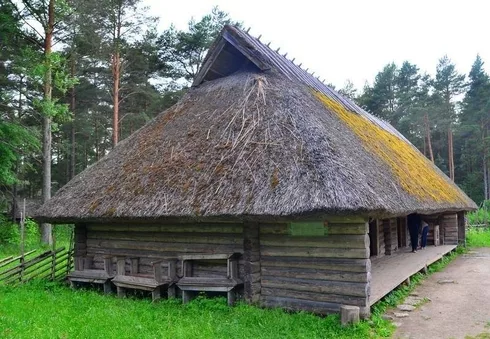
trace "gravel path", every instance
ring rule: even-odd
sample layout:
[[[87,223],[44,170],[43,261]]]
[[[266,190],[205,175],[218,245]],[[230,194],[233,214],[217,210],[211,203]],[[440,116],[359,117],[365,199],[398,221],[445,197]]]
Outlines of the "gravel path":
[[[490,339],[490,248],[479,248],[459,257],[449,264],[443,271],[433,274],[415,289],[414,293],[405,304],[416,304],[416,309],[412,311],[393,310],[399,315],[406,313],[400,317],[393,316],[393,311],[387,314],[393,317],[393,321],[398,327],[393,338],[408,339],[465,338],[478,336]]]

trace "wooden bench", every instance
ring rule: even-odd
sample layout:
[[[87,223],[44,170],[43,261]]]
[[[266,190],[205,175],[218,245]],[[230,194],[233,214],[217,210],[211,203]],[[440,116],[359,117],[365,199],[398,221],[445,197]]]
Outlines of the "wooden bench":
[[[117,294],[120,298],[126,296],[126,289],[133,289],[149,291],[152,293],[152,300],[154,301],[160,299],[161,297],[162,288],[166,288],[168,298],[175,297],[176,267],[176,260],[158,260],[151,262],[152,269],[152,273],[144,274],[139,272],[139,258],[130,258],[130,270],[128,275],[126,271],[126,258],[117,258],[117,274],[112,281],[117,287]],[[167,274],[163,275],[163,266],[167,267]]]
[[[236,298],[236,288],[244,283],[238,278],[238,257],[242,254],[238,253],[234,253],[232,254],[214,254],[208,255],[204,254],[190,255],[186,255],[181,257],[182,262],[183,276],[178,282],[177,285],[182,291],[183,303],[186,303],[190,301],[194,292],[198,291],[211,292],[227,292],[228,305],[234,305]],[[227,277],[197,277],[193,276],[193,266],[196,261],[213,261],[216,260],[226,260],[227,270]]]
[[[72,287],[76,287],[76,283],[88,283],[101,284],[103,285],[104,293],[112,293],[111,283],[111,279],[113,279],[115,275],[113,269],[112,261],[112,257],[108,256],[103,256],[104,268],[102,269],[96,269],[93,264],[94,258],[93,256],[88,256],[84,257],[75,257],[75,270],[68,275],[68,279]]]

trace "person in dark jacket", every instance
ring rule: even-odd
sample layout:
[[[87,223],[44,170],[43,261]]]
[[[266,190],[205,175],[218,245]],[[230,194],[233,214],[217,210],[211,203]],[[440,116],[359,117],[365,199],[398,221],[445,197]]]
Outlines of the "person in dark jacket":
[[[407,216],[407,224],[409,231],[412,250],[412,253],[415,253],[417,249],[418,245],[418,240],[419,228],[421,224],[421,219],[419,215],[417,214],[411,214]]]
[[[421,220],[421,228],[422,226],[421,233],[421,249],[425,249],[425,248],[427,244],[427,237],[429,229],[429,225],[425,220]]]

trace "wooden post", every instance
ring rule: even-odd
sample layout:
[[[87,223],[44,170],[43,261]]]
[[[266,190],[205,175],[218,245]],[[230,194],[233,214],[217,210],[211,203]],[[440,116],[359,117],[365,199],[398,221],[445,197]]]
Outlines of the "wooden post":
[[[176,294],[176,289],[175,282],[177,274],[176,267],[176,262],[173,260],[169,260],[168,263],[168,277],[172,280],[167,289],[167,297],[170,298],[175,298]]]
[[[341,322],[342,326],[345,326],[350,324],[354,324],[359,322],[360,316],[359,318],[360,308],[357,306],[352,306],[342,305],[340,308],[341,318]]]
[[[25,250],[25,198],[23,201],[23,208],[20,217],[21,238],[20,249],[21,254],[20,252],[21,257],[20,259],[21,269],[20,274],[19,281],[22,282],[24,272],[24,268],[25,256],[24,258]],[[15,206],[16,202],[14,202]]]
[[[182,291],[182,296],[183,304],[185,304],[192,300],[192,292],[190,291]]]
[[[458,222],[458,244],[463,245],[461,246],[466,246],[466,237],[465,218],[465,213],[463,212],[458,212],[457,216]]]
[[[243,226],[243,247],[244,251],[243,255],[244,267],[244,299],[249,303],[259,303],[261,292],[261,269],[260,252],[259,223],[245,223]]]
[[[152,300],[153,302],[159,300],[161,297],[161,287],[159,287],[155,288],[152,292]]]
[[[232,258],[233,259],[228,259],[228,278],[235,279],[238,277],[238,263],[236,259]],[[236,299],[236,295],[234,289],[233,289],[227,292],[227,294],[228,306],[233,306],[235,302]]]
[[[117,260],[117,275],[120,275],[124,276],[126,272],[125,271],[125,258],[121,257],[118,257]],[[125,297],[126,295],[126,293],[125,288],[124,288],[117,286],[117,296],[121,298]]]
[[[163,274],[162,270],[162,266],[161,261],[159,261],[157,262],[152,264],[153,268],[153,270],[154,276],[156,281],[160,283],[163,279],[162,274]]]
[[[130,261],[130,275],[136,275],[139,271],[139,258],[131,258]]]
[[[53,228],[51,231],[52,233],[52,238],[51,257],[51,272],[50,277],[51,275],[51,280],[55,281],[56,263],[56,239]]]
[[[440,244],[440,229],[439,225],[434,225],[434,244],[435,246],[439,246]]]

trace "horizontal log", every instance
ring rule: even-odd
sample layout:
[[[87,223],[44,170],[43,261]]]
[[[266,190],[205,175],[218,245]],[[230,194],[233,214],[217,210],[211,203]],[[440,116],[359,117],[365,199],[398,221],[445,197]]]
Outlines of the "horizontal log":
[[[357,234],[362,235],[368,233],[368,223],[328,223],[327,228],[328,235],[339,234],[337,235],[344,234],[348,235],[353,234]],[[275,224],[260,224],[260,234],[289,235],[290,232],[288,223],[279,223]],[[262,241],[262,236],[260,238]]]
[[[259,230],[260,234],[277,234],[275,235],[284,234],[289,234],[289,228],[288,224],[284,223],[269,223],[271,224],[265,223],[259,225]],[[262,236],[259,237],[262,238]]]
[[[303,291],[321,293],[339,294],[349,296],[367,297],[369,293],[369,283],[340,282],[336,281],[329,281],[313,280],[289,278],[282,278],[262,275],[261,284],[263,288],[273,288],[288,289],[298,291]]]
[[[149,225],[145,224],[139,225],[102,225],[94,224],[86,226],[88,231],[100,231],[117,232],[121,231],[134,232],[174,232],[178,233],[185,232],[193,232],[202,233],[206,232],[215,233],[243,233],[243,226],[240,224],[217,224],[183,224],[161,225]]]
[[[363,249],[369,247],[369,237],[366,233],[361,235],[330,235],[323,237],[303,237],[287,236],[263,235],[260,240],[261,246],[274,246],[297,247],[346,248],[359,248]]]
[[[226,244],[242,245],[243,239],[241,234],[202,233],[176,233],[154,232],[107,232],[89,231],[87,238],[89,239],[112,240],[144,241],[151,241],[169,243],[177,243]]]
[[[309,258],[287,257],[264,257],[261,261],[261,267],[277,267],[300,268],[322,269],[327,270],[350,272],[367,272],[371,271],[371,261],[368,259],[355,259],[333,258]]]
[[[282,308],[287,310],[296,311],[306,311],[318,314],[326,314],[335,313],[339,312],[341,304],[339,304],[320,302],[313,301],[279,297],[267,296],[261,296],[260,300],[260,304],[265,307],[276,308]]]
[[[353,216],[328,216],[324,218],[330,225],[331,223],[338,224],[363,224],[368,222],[368,218],[367,217]]]
[[[288,256],[301,257],[336,258],[350,258],[369,259],[369,248],[351,249],[337,249],[323,248],[301,247],[283,247],[261,246],[261,258],[268,257],[281,257]]]
[[[261,271],[263,276],[270,276],[292,278],[304,279],[319,280],[342,281],[347,282],[368,282],[371,276],[369,272],[348,272],[324,270],[302,268],[294,269],[289,268],[291,267],[279,268],[274,268],[262,267]]]
[[[126,249],[170,252],[177,252],[182,254],[187,253],[215,254],[224,253],[229,253],[242,252],[242,245],[228,245],[205,244],[175,243],[148,242],[140,241],[133,241],[117,240],[118,241],[107,240],[87,239],[87,243],[88,247],[93,248],[117,249],[122,248]]]
[[[278,297],[282,297],[296,299],[308,300],[324,302],[347,305],[358,306],[367,306],[367,297],[357,297],[334,294],[316,293],[304,291],[304,292],[286,289],[274,289],[263,287],[261,290],[261,295],[266,296]]]
[[[369,230],[369,228],[368,223],[351,224],[329,223],[328,226],[328,234],[330,235],[339,234],[343,234],[347,235],[352,234],[367,234]]]

